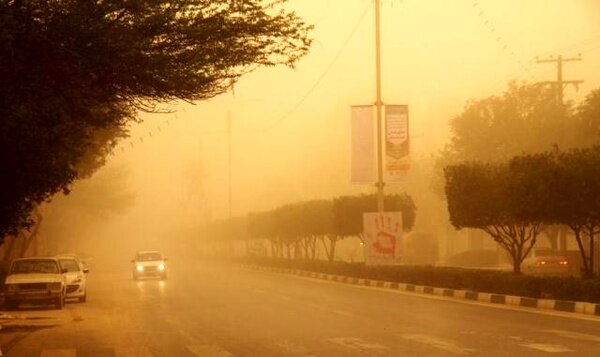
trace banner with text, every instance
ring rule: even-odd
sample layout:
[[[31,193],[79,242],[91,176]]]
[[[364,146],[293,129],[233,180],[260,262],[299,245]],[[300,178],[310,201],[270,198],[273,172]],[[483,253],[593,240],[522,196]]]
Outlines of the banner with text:
[[[351,146],[351,182],[356,184],[373,183],[376,181],[376,154],[375,147],[373,105],[351,106]]]
[[[402,212],[384,212],[382,213],[363,213],[363,220],[364,253],[366,265],[393,265],[400,264],[402,256]]]
[[[407,173],[410,167],[410,158],[408,110],[408,105],[385,105],[385,181],[391,183],[404,181]]]

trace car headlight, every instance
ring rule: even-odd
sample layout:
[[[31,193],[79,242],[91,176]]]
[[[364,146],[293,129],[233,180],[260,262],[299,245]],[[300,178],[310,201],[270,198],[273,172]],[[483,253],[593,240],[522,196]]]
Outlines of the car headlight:
[[[47,289],[50,290],[54,291],[57,290],[61,290],[62,286],[62,284],[60,283],[48,283],[47,285]]]
[[[165,265],[163,264],[159,264],[158,267],[158,269],[162,271],[163,270],[165,270]]]
[[[144,270],[144,269],[143,265],[137,265],[136,267],[137,271],[141,271],[140,272]]]
[[[15,292],[19,290],[19,288],[17,284],[10,284],[6,285],[6,290],[9,292]]]
[[[71,282],[74,284],[78,284],[82,282],[82,279],[81,278],[77,278]]]

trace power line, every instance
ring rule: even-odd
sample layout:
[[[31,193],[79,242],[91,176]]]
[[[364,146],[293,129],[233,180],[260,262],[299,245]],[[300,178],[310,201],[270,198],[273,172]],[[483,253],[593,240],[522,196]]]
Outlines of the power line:
[[[353,37],[365,18],[371,5],[369,3],[355,25],[335,55],[332,60],[325,69],[315,82],[309,89],[293,107],[280,117],[274,121],[272,125],[269,126],[262,131],[264,133],[274,128],[293,114],[308,98],[323,80],[327,75],[336,63],[339,58]]]
[[[553,54],[553,53],[569,51],[573,51],[576,49],[583,49],[577,52],[583,53],[595,48],[600,44],[600,34],[591,37],[585,40],[570,44],[563,47],[551,50],[544,52],[538,54],[538,56],[545,56]]]
[[[507,41],[500,35],[495,27],[487,16],[483,9],[477,0],[473,0],[473,7],[477,13],[483,24],[488,30],[501,49],[511,56],[518,64],[522,69],[532,80],[536,79],[532,72],[530,70],[517,55],[515,51],[511,47]]]
[[[582,60],[581,56],[577,57],[569,58],[563,58],[561,54],[556,58],[551,57],[547,59],[540,60],[536,58],[536,63],[556,63],[557,67],[557,81],[549,81],[539,82],[542,84],[551,84],[555,86],[557,91],[557,101],[559,105],[563,105],[563,95],[564,87],[569,84],[574,85],[577,90],[579,84],[583,83],[583,80],[563,80],[563,65],[565,62],[578,61]]]

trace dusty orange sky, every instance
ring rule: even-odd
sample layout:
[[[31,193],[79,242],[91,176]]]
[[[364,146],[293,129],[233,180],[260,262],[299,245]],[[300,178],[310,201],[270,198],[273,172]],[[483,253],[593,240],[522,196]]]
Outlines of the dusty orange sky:
[[[184,216],[195,217],[198,204],[203,206],[212,218],[227,217],[227,114],[232,117],[232,210],[234,215],[271,208],[294,201],[374,190],[370,187],[351,185],[349,181],[350,144],[349,109],[351,105],[373,103],[375,99],[374,62],[374,4],[368,0],[293,0],[285,5],[315,25],[313,50],[294,68],[263,68],[242,79],[235,87],[235,96],[229,93],[205,102],[177,106],[177,114],[144,115],[145,122],[132,128],[132,138],[118,147],[109,165],[131,165],[133,185],[141,197],[131,215],[143,219],[153,216],[180,219]],[[466,101],[501,93],[509,80],[534,82],[556,79],[556,65],[535,63],[535,56],[546,58],[551,55],[576,56],[581,53],[583,61],[565,64],[564,79],[584,79],[577,93],[572,86],[565,90],[566,99],[578,100],[592,89],[600,87],[600,1],[594,0],[466,0],[462,1],[432,0],[382,0],[381,34],[382,38],[382,90],[384,103],[409,105],[413,161],[427,158],[447,143],[449,118],[460,113]]]

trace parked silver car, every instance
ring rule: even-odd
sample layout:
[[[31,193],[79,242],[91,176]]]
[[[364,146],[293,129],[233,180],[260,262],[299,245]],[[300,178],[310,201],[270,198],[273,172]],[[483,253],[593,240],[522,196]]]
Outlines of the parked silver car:
[[[89,270],[76,257],[69,255],[64,256],[56,256],[62,269],[66,284],[66,298],[77,298],[79,302],[86,302],[87,298],[87,279],[86,274]]]

